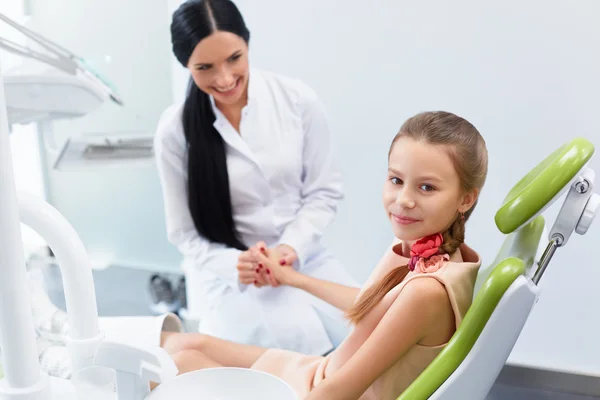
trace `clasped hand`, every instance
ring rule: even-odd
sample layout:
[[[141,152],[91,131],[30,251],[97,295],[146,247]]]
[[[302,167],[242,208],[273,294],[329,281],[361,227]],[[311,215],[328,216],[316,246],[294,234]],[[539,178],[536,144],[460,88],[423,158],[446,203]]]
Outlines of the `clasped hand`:
[[[288,245],[282,244],[272,248],[267,248],[265,243],[261,241],[239,255],[237,267],[239,280],[242,284],[255,285],[256,287],[271,286],[276,287],[282,284],[287,284],[287,278],[291,272],[295,272],[291,267],[297,259],[297,255],[294,249]]]

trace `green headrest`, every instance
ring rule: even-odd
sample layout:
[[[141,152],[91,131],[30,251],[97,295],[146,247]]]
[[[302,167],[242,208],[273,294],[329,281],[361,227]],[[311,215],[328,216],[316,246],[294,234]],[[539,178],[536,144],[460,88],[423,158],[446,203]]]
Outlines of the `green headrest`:
[[[585,138],[576,138],[557,149],[534,168],[512,188],[506,197],[503,204],[495,215],[495,222],[499,230],[505,234],[511,233],[528,222],[543,211],[550,205],[565,191],[594,154],[594,145]]]
[[[505,239],[501,247],[494,260],[486,266],[482,265],[479,271],[475,287],[475,293],[478,293],[480,289],[486,281],[492,270],[504,260],[510,257],[518,258],[524,262],[525,270],[528,277],[531,268],[534,264],[545,226],[545,220],[542,215],[538,215],[529,223],[516,231],[505,236]]]

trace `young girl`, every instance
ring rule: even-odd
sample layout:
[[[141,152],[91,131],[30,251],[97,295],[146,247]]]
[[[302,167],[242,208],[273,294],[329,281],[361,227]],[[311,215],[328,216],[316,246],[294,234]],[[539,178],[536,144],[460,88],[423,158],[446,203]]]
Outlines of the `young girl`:
[[[452,336],[470,306],[480,261],[478,254],[464,244],[465,223],[473,211],[487,175],[487,152],[485,142],[477,130],[466,120],[447,112],[430,112],[417,115],[407,120],[394,139],[389,152],[388,173],[383,192],[383,204],[396,239],[361,291],[311,277],[272,261],[259,246],[251,249],[265,267],[271,284],[287,285],[307,291],[344,311],[355,327],[342,344],[326,357],[310,356],[279,349],[268,349],[231,343],[203,335],[170,333],[163,334],[163,345],[172,355],[181,373],[203,368],[230,366],[256,369],[278,376],[290,384],[302,399],[313,400],[358,399],[396,399],[441,351]]]

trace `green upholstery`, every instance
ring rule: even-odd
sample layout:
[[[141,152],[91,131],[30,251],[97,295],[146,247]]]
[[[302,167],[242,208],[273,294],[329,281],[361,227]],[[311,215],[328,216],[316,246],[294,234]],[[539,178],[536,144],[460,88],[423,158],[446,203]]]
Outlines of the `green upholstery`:
[[[469,353],[506,291],[520,275],[526,274],[528,269],[533,265],[545,224],[541,214],[569,185],[594,154],[594,145],[584,138],[576,138],[560,147],[533,169],[511,189],[495,216],[495,224],[501,232],[509,235],[504,242],[496,258],[490,267],[481,269],[475,288],[476,294],[473,302],[464,319],[447,345],[428,367],[397,400],[415,400],[428,399],[448,379]]]
[[[475,287],[475,293],[478,293],[480,289],[486,281],[492,270],[496,266],[503,260],[509,257],[515,257],[524,261],[527,275],[535,260],[536,250],[539,246],[545,225],[545,221],[543,217],[539,215],[527,225],[506,237],[501,248],[493,262],[486,267],[481,267],[479,271],[477,281]]]
[[[513,187],[506,197],[503,205],[497,212],[495,218],[496,225],[501,232],[507,234],[517,229],[543,210],[551,203],[553,199],[563,191],[582,168],[587,164],[594,152],[594,145],[585,138],[576,138],[560,147],[535,167]]]
[[[526,226],[510,235],[505,242],[510,245],[503,246],[497,259],[502,259],[493,269],[481,287],[464,319],[447,345],[428,367],[411,385],[403,394],[399,396],[397,400],[417,400],[426,399],[436,391],[461,363],[470,351],[505,292],[516,279],[525,272],[527,265],[522,259],[533,260],[537,251],[544,225],[543,216],[539,216]]]

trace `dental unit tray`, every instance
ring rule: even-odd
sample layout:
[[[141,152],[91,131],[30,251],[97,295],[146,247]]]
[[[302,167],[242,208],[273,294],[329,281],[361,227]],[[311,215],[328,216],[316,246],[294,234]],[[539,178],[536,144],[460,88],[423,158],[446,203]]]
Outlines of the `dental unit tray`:
[[[69,167],[90,166],[103,164],[108,162],[153,159],[154,154],[153,147],[153,137],[136,135],[121,135],[110,137],[108,135],[96,136],[91,136],[87,135],[68,139],[65,143],[58,157],[54,164],[54,169],[60,170]]]

